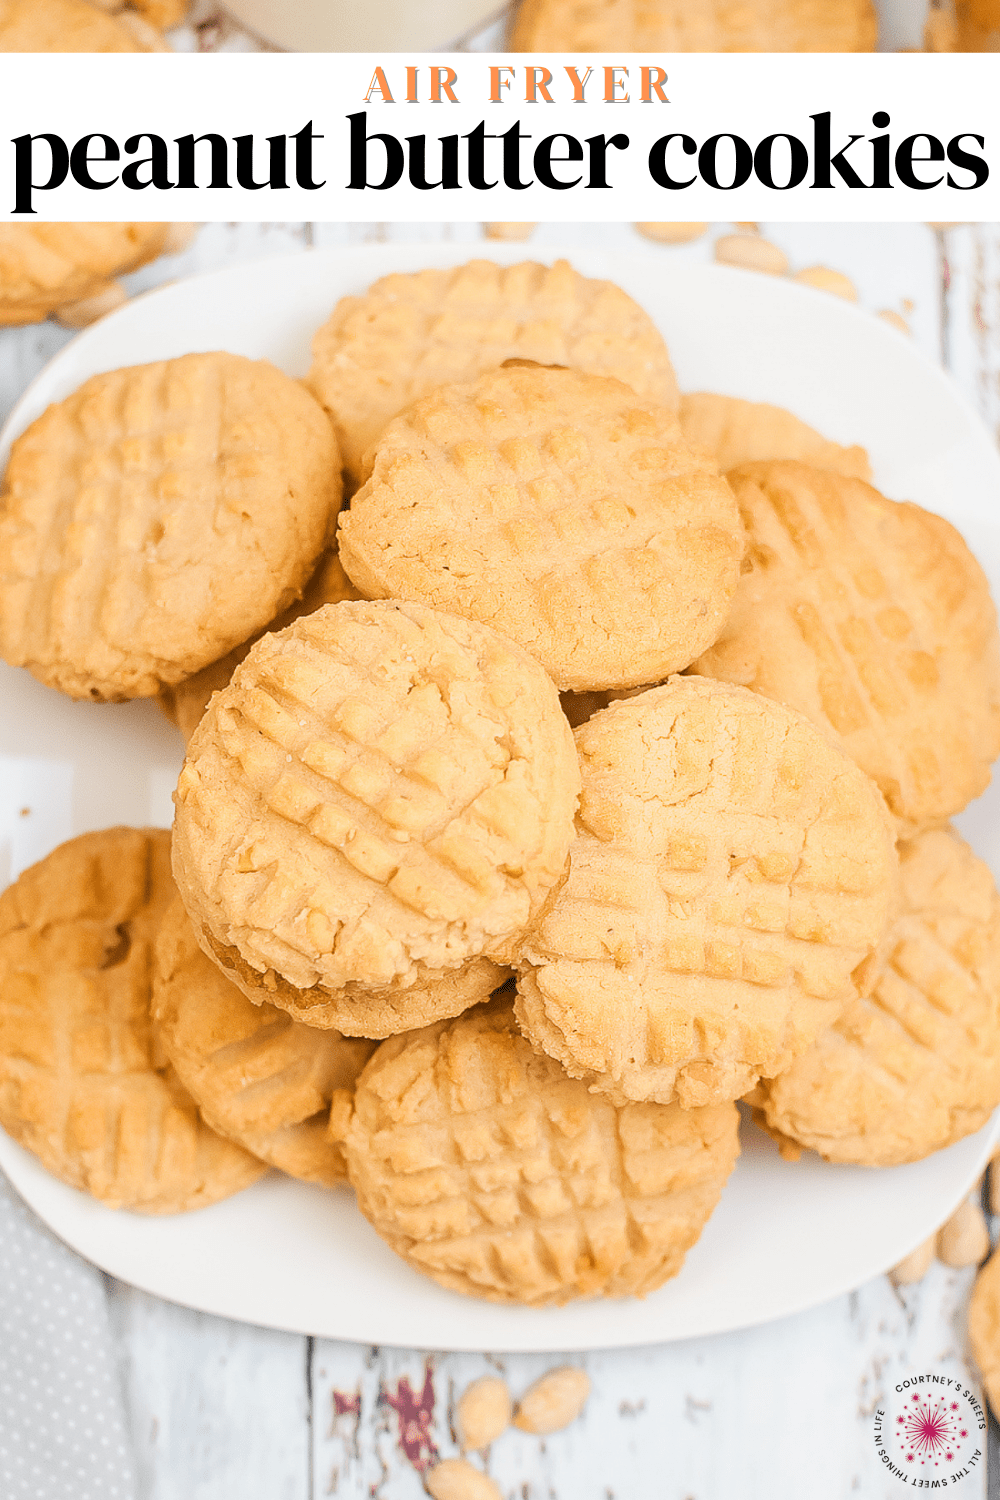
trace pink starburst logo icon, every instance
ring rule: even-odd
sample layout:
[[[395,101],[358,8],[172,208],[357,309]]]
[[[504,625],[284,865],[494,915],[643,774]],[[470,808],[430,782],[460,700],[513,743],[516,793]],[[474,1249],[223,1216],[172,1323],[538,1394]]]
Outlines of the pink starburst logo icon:
[[[914,1465],[939,1467],[942,1461],[946,1464],[953,1462],[956,1455],[957,1438],[967,1435],[960,1431],[962,1424],[953,1414],[957,1409],[956,1403],[948,1403],[943,1399],[914,1393],[904,1411],[897,1419],[897,1438],[905,1463]]]

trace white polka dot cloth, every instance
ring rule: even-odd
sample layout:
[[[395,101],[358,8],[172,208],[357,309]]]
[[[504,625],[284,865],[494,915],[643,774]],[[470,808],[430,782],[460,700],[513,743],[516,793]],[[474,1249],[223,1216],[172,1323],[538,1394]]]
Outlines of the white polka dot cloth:
[[[123,1398],[110,1334],[103,1276],[51,1235],[0,1174],[0,1498],[10,1500],[136,1500],[135,1468],[125,1426]]]

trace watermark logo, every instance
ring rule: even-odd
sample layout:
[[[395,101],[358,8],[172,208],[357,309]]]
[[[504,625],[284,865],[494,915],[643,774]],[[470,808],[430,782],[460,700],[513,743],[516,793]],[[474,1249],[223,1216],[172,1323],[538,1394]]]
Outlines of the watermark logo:
[[[950,1488],[972,1473],[982,1462],[986,1421],[979,1399],[957,1378],[928,1374],[910,1377],[897,1384],[889,1400],[876,1411],[874,1421],[874,1447],[885,1469],[907,1486],[925,1490]]]

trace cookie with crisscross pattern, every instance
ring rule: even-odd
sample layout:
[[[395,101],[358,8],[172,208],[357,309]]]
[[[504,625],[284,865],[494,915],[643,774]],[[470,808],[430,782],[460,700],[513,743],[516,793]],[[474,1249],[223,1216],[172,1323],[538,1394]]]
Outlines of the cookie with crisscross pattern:
[[[60,307],[94,296],[116,277],[144,265],[162,252],[169,226],[164,223],[17,223],[0,224],[0,325],[16,325],[39,321]]]
[[[351,1090],[375,1043],[344,1038],[336,1030],[319,1030],[296,1021],[270,1004],[253,1005],[202,952],[181,901],[176,900],[166,912],[156,941],[152,1015],[158,1036],[180,1079],[196,1101],[207,1124],[263,1160],[300,1179],[334,1185],[347,1175],[342,1150],[328,1135],[331,1098],[336,1090]]]
[[[330,423],[308,392],[269,363],[224,353],[205,353],[93,376],[67,399],[51,406],[15,441],[0,497],[0,655],[73,696],[112,699],[147,696],[214,661],[262,627],[300,594],[330,536],[341,497],[338,453]]]
[[[159,695],[159,703],[164,712],[179,728],[186,742],[190,739],[214,693],[228,684],[237,665],[244,660],[252,646],[259,637],[255,635],[223,657],[172,687],[163,689]],[[331,548],[324,556],[299,601],[292,605],[268,625],[268,630],[279,630],[302,615],[311,613],[326,604],[359,599],[360,595],[344,572],[335,548]]]
[[[175,798],[174,867],[179,889],[205,948],[234,948],[267,985],[271,973],[323,1000],[351,985],[366,991],[415,985],[481,956],[503,963],[565,867],[579,782],[572,736],[550,679],[518,646],[484,626],[403,602],[331,604],[258,641],[225,690],[216,695],[192,740]]]
[[[723,472],[748,462],[777,459],[791,459],[859,479],[870,480],[871,472],[867,452],[860,445],[844,446],[826,438],[788,410],[768,403],[756,402],[709,392],[696,392],[681,396],[679,418],[684,436],[691,445],[705,448],[713,454]]]
[[[495,1301],[544,1305],[582,1297],[644,1295],[677,1273],[715,1205],[738,1154],[737,1113],[734,1104],[682,1111],[677,1105],[629,1104],[619,1108],[575,1080],[518,1034],[506,996],[461,1018],[383,1043],[359,1079],[346,1144],[349,1173],[362,1211],[386,1242],[414,1266],[448,1288]]]
[[[701,679],[681,677],[600,711],[575,732],[584,783],[567,879],[549,901],[519,956],[517,1019],[532,1042],[615,1099],[705,1104],[743,1095],[759,1075],[781,1072],[841,1012],[852,994],[851,975],[882,937],[895,891],[897,862],[890,820],[878,790],[848,757],[801,716],[754,693]]]
[[[987,786],[990,764],[1000,752],[1000,634],[987,580],[961,536],[947,521],[912,504],[889,501],[868,484],[791,462],[751,463],[729,473],[748,533],[747,558],[731,612],[717,641],[691,667],[698,674],[742,684],[799,710],[831,733],[878,784],[905,833],[947,820]]]
[[[918,1159],[980,1128],[1000,1101],[1000,899],[988,868],[951,829],[928,831],[900,845],[902,909],[886,936],[880,973],[868,998],[856,1000],[786,1072],[763,1087],[758,1100],[767,1126],[831,1160],[888,1166]]]
[[[721,630],[738,580],[744,540],[736,503],[712,459],[687,447],[672,411],[639,400],[631,388],[616,380],[566,369],[521,365],[489,371],[470,384],[440,387],[391,422],[376,445],[373,473],[340,521],[339,546],[344,568],[366,597],[410,597],[501,629],[534,655],[563,690],[627,688],[659,680],[689,663]]]
[[[151,1213],[177,1212],[217,1201],[252,1183],[266,1170],[263,1163],[208,1128],[155,1043],[150,1020],[152,949],[162,914],[175,893],[169,867],[169,836],[165,831],[118,828],[76,837],[22,874],[0,897],[0,1125],[58,1177],[111,1205]]]
[[[343,298],[314,339],[309,385],[335,422],[348,472],[356,485],[365,477],[364,456],[392,417],[439,385],[469,380],[512,357],[563,365],[624,380],[644,399],[677,408],[677,387],[664,341],[648,314],[614,283],[582,276],[563,259],[549,267],[532,261],[509,266],[477,259],[459,267],[393,274],[381,279],[360,296]]]

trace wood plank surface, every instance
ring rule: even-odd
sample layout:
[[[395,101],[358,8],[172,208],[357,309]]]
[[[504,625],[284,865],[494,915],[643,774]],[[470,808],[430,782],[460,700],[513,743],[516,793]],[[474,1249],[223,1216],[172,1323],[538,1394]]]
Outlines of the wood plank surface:
[[[885,1276],[806,1314],[757,1329],[641,1350],[605,1351],[570,1358],[589,1372],[594,1390],[582,1419],[546,1441],[511,1430],[483,1461],[507,1500],[838,1500],[888,1500],[902,1488],[883,1474],[872,1444],[872,1416],[878,1402],[904,1375],[930,1369],[972,1377],[965,1344],[964,1311],[971,1274],[934,1267],[923,1285],[896,1291]],[[198,1314],[109,1281],[108,1299],[141,1477],[141,1500],[316,1500],[331,1495],[406,1500],[422,1495],[422,1465],[435,1452],[444,1458],[458,1452],[451,1426],[454,1401],[471,1379],[487,1372],[503,1373],[515,1396],[559,1357],[417,1354],[275,1333]],[[945,360],[994,431],[1000,434],[1000,226],[772,225],[760,229],[787,253],[792,273],[820,263],[847,274],[857,289],[860,307],[903,320],[930,359]],[[181,256],[164,259],[127,278],[132,291],[248,257],[321,245],[398,240],[481,242],[479,225],[210,224]],[[49,324],[0,332],[0,416],[4,416],[30,379],[71,335]],[[540,225],[525,250],[585,243],[624,248],[640,243],[633,225]],[[665,265],[711,259],[714,241],[734,227],[722,224],[689,245],[656,247]],[[985,1494],[985,1474],[955,1490],[966,1500]],[[274,1275],[295,1275],[295,1266],[275,1266]]]

